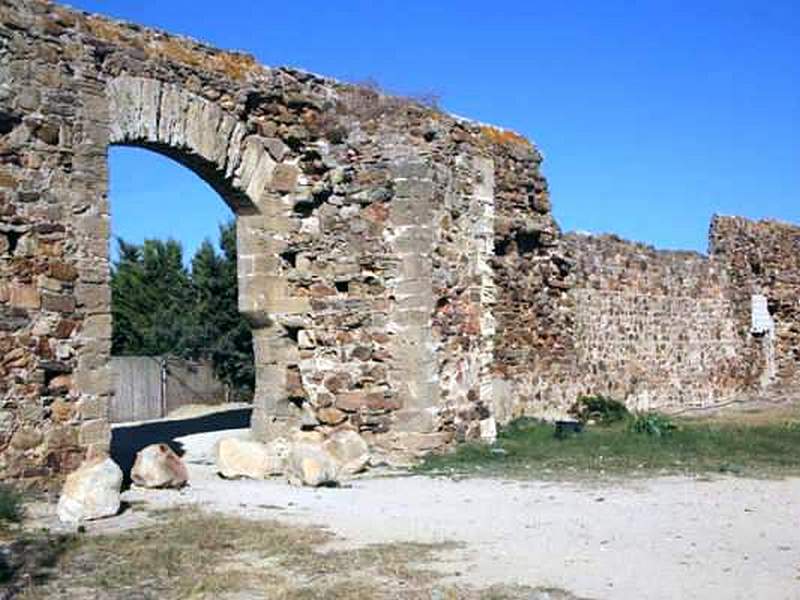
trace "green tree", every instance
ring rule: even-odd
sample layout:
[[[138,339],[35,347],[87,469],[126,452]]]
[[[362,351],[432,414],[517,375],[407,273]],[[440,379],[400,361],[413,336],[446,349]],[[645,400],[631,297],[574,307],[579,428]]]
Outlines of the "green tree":
[[[191,277],[195,293],[195,313],[197,325],[192,346],[195,352],[212,359],[219,377],[237,390],[252,393],[255,379],[252,338],[250,327],[238,310],[236,232],[234,222],[220,227],[220,246],[223,252],[219,255],[208,239],[198,249],[192,261]]]
[[[174,240],[147,240],[140,246],[118,239],[120,257],[112,271],[112,312],[114,325],[112,340],[112,352],[116,354],[134,354],[155,355],[166,354],[185,355],[187,340],[193,326],[191,313],[192,297],[192,287],[188,272],[183,265],[183,254],[181,244]]]
[[[182,248],[177,241],[147,240],[140,246],[118,239],[120,257],[112,271],[112,302],[113,324],[112,352],[116,354],[159,355],[173,355],[196,359],[211,359],[218,376],[240,394],[251,397],[255,378],[251,329],[238,311],[235,222],[220,227],[220,253],[209,240],[204,241],[192,258],[190,271],[184,267]]]

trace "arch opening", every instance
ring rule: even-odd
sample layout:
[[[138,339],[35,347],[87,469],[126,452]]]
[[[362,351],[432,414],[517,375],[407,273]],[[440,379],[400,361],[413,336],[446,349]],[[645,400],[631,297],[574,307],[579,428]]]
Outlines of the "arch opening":
[[[231,181],[227,180],[224,173],[220,172],[217,165],[194,153],[162,143],[135,140],[110,144],[110,149],[125,148],[134,148],[148,151],[177,163],[195,174],[199,179],[213,190],[235,216],[244,216],[258,214],[258,209],[246,193],[234,186]]]
[[[225,197],[217,191],[221,185],[212,186],[207,171],[197,170],[198,162],[183,158],[178,151],[162,152],[163,146],[116,144],[109,149],[109,178],[111,325],[110,362],[113,382],[108,413],[112,433],[111,453],[127,477],[137,452],[148,444],[166,443],[181,455],[185,451],[178,439],[191,434],[249,427],[255,375],[251,326],[238,311],[236,216],[242,205],[228,187]]]
[[[258,437],[271,437],[274,432],[283,431],[298,419],[296,415],[286,415],[291,365],[297,364],[291,345],[286,343],[286,331],[275,319],[276,315],[299,315],[308,309],[308,299],[291,297],[288,281],[278,264],[286,243],[285,237],[291,226],[279,197],[298,183],[299,171],[295,165],[279,164],[285,156],[281,148],[252,133],[252,126],[210,101],[175,84],[153,79],[123,75],[109,81],[106,86],[108,105],[108,145],[134,146],[153,150],[189,168],[216,191],[236,215],[238,307],[251,325],[256,368],[255,380],[253,431]]]

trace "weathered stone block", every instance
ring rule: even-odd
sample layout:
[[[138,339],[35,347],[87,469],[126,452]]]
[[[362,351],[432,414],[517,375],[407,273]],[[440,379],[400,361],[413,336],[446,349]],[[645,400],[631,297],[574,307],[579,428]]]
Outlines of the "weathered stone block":
[[[351,391],[349,392],[341,392],[336,395],[335,406],[340,410],[352,412],[363,409],[380,411],[395,410],[399,409],[400,405],[397,399],[385,396],[384,392],[380,391],[371,392],[365,391]]]
[[[75,408],[80,419],[85,421],[97,419],[104,419],[108,417],[108,401],[106,397],[90,396],[85,396],[75,404]]]
[[[49,276],[60,281],[75,281],[78,276],[78,271],[73,265],[60,261],[51,261],[48,265],[48,270]]]
[[[274,191],[281,193],[287,193],[295,191],[299,175],[299,170],[295,165],[287,164],[280,164],[275,167],[274,172],[272,176],[271,187]]]
[[[84,422],[80,425],[79,432],[79,442],[82,446],[97,445],[108,445],[111,438],[111,432],[109,424],[106,419],[96,419]]]
[[[32,449],[38,446],[43,442],[44,438],[43,434],[39,430],[29,427],[24,427],[17,430],[13,435],[11,439],[11,445],[15,450],[23,451]]]
[[[63,313],[73,313],[76,308],[76,300],[74,296],[65,294],[44,293],[41,297],[42,308],[47,311]]]
[[[108,313],[111,300],[110,286],[80,283],[75,286],[75,294],[78,306],[84,310],[89,314],[97,314]]]
[[[76,403],[58,397],[51,405],[50,408],[53,420],[57,423],[62,423],[71,421],[76,415]],[[71,431],[75,430],[71,428],[67,429]]]
[[[34,286],[26,285],[13,284],[9,286],[9,304],[14,307],[25,309],[38,309],[41,305],[41,297],[39,292]]]

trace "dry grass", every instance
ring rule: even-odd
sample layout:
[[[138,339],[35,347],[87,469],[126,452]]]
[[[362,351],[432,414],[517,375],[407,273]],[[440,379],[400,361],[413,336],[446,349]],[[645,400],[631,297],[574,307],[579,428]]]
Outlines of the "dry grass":
[[[737,404],[714,411],[699,413],[686,413],[684,418],[711,423],[744,426],[773,426],[790,425],[794,423],[800,424],[800,402],[786,403],[755,403]]]
[[[325,545],[334,540],[330,533],[317,529],[293,527],[272,521],[253,521],[240,518],[206,514],[198,510],[160,512],[155,523],[141,528],[111,535],[77,535],[67,543],[62,540],[63,553],[58,561],[58,569],[48,571],[49,577],[33,578],[19,597],[28,600],[48,598],[95,599],[251,598],[348,600],[441,598],[446,599],[497,598],[572,598],[567,592],[501,586],[479,591],[442,582],[442,574],[425,568],[423,564],[435,561],[440,553],[453,548],[454,544],[383,544],[354,549],[331,549]]]

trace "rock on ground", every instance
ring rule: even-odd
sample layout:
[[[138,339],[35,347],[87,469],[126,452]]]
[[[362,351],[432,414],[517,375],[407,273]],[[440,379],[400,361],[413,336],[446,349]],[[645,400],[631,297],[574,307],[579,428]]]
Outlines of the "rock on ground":
[[[137,485],[148,488],[181,488],[188,482],[188,472],[182,460],[168,445],[162,443],[148,446],[138,452],[131,473],[131,479]]]
[[[116,515],[120,508],[120,494],[123,477],[123,473],[117,464],[108,457],[100,456],[87,459],[77,470],[67,476],[57,508],[57,513],[60,520],[66,523],[77,523]]]
[[[217,448],[217,470],[223,477],[232,479],[242,477],[254,479],[263,479],[275,475],[283,474],[289,448],[288,443],[282,439],[278,439],[266,444],[260,442],[235,438],[226,438],[219,441]]]
[[[336,485],[338,481],[340,466],[331,454],[326,450],[322,444],[306,441],[298,441],[293,444],[286,463],[286,476],[291,485],[300,486],[302,485],[316,487],[324,485]]]
[[[364,471],[369,463],[370,455],[367,443],[356,431],[345,429],[332,432],[323,443],[324,448],[339,464],[340,473],[350,475]]]

